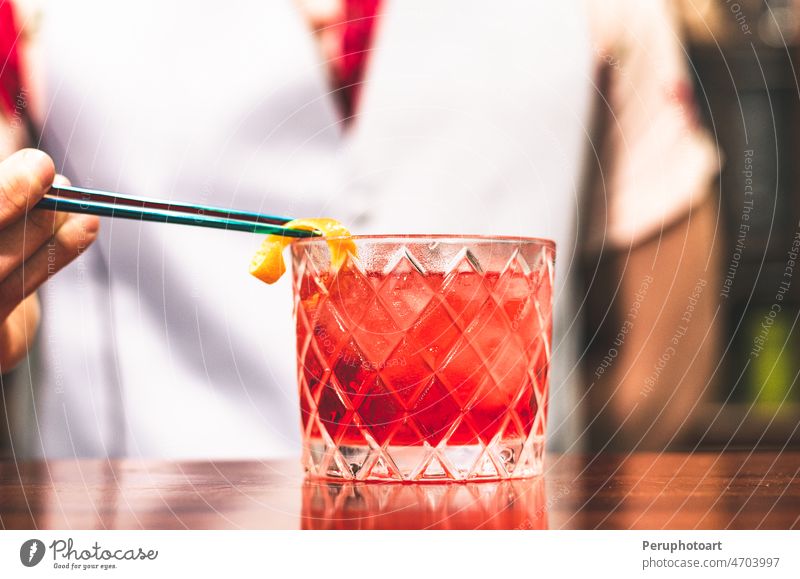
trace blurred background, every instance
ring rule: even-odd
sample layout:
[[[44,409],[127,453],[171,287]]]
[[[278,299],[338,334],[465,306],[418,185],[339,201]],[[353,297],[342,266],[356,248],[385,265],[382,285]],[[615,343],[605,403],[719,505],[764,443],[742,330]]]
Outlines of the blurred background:
[[[718,416],[702,443],[800,445],[800,388],[796,385],[800,366],[800,333],[797,326],[800,301],[800,279],[789,285],[780,313],[765,333],[765,322],[786,278],[788,255],[800,221],[800,103],[797,71],[800,42],[800,4],[794,0],[748,0],[733,2],[726,0],[684,0],[690,55],[705,123],[713,131],[726,161],[720,179],[723,242],[722,275],[728,280],[735,271],[723,309],[722,366],[714,399],[707,410],[709,417]],[[753,199],[749,231],[740,229],[747,200]],[[763,351],[748,364],[748,354],[757,339],[764,336]],[[743,156],[752,154],[752,176],[747,175]],[[745,199],[749,177],[752,181],[754,197]],[[740,252],[740,264],[734,266]]]
[[[678,446],[686,448],[800,447],[800,388],[797,383],[800,366],[800,332],[797,326],[800,309],[800,279],[791,279],[800,262],[794,265],[800,232],[800,58],[800,2],[788,0],[672,0],[685,33],[685,45],[692,70],[702,121],[715,139],[722,156],[722,170],[718,180],[717,237],[714,242],[719,252],[719,285],[711,283],[719,301],[717,355],[712,356],[713,375],[686,436]],[[588,344],[596,364],[606,352],[616,329],[606,327],[606,334]],[[605,444],[610,431],[597,427],[595,440]],[[603,323],[589,315],[589,324]],[[762,348],[754,357],[753,348]]]

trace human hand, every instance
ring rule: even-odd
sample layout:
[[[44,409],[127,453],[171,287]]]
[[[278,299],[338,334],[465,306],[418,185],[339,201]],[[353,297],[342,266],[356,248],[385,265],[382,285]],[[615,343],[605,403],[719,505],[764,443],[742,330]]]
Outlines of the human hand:
[[[56,175],[53,161],[43,152],[33,149],[25,149],[12,155],[0,163],[0,374],[8,372],[25,356],[34,338],[39,319],[39,308],[35,290],[59,270],[79,255],[96,237],[100,221],[95,217],[32,209],[56,180],[63,183],[67,180]]]

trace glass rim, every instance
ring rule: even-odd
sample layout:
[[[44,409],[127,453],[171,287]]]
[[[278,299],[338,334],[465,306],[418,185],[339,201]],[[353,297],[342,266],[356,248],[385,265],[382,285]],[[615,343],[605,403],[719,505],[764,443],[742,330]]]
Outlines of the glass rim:
[[[471,241],[482,244],[494,243],[503,244],[536,244],[556,249],[556,244],[554,240],[540,237],[512,236],[502,235],[463,234],[366,234],[362,235],[350,235],[307,237],[294,240],[292,246],[347,240],[360,241],[372,241],[382,243],[394,243],[407,241],[422,242],[427,240],[460,242]]]

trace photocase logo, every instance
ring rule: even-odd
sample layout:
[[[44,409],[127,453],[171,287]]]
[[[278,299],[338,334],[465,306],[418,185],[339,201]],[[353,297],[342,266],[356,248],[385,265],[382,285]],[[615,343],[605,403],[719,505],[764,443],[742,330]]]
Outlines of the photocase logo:
[[[45,544],[41,541],[37,539],[30,539],[23,543],[20,549],[20,559],[22,564],[27,567],[33,567],[40,563],[44,556],[46,551]]]

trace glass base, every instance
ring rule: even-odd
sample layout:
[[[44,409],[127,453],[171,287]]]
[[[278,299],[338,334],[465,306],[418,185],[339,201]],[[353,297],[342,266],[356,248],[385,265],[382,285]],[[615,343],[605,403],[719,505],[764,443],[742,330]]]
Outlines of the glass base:
[[[372,447],[367,445],[332,445],[321,439],[307,439],[303,460],[305,469],[310,477],[323,479],[398,482],[491,481],[534,477],[543,474],[544,436],[531,436],[527,439],[507,439],[487,445],[448,445],[435,448],[429,445]]]

